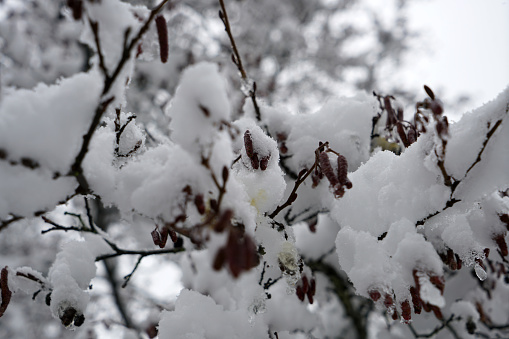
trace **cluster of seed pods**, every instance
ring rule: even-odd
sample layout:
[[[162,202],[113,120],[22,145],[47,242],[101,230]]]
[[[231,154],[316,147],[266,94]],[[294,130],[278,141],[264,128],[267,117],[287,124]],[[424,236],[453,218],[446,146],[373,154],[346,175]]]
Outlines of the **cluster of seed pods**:
[[[252,168],[256,170],[259,169],[263,171],[267,169],[268,163],[270,158],[270,154],[267,155],[260,158],[253,145],[253,140],[250,131],[246,130],[244,134],[244,142],[246,153],[251,162]]]
[[[335,197],[340,198],[345,194],[345,189],[350,189],[353,187],[352,182],[347,178],[348,170],[348,163],[345,157],[339,153],[337,156],[337,174],[334,170],[330,162],[328,152],[324,151],[319,153],[318,158],[318,165],[312,175],[313,187],[316,187],[321,179],[325,176],[329,182]]]
[[[313,277],[309,280],[305,273],[303,274],[300,279],[296,286],[296,294],[299,299],[299,300],[304,301],[304,300],[307,295],[307,298],[310,304],[313,304],[314,300],[314,296],[316,291],[316,282],[314,278]]]

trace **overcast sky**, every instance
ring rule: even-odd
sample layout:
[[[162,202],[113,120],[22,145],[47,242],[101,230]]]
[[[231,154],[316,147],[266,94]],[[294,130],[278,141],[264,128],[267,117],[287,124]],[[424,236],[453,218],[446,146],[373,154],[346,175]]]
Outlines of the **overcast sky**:
[[[473,99],[467,106],[467,110],[471,110],[494,98],[509,85],[509,0],[416,0],[411,4],[410,19],[411,26],[422,32],[421,44],[411,58],[416,61],[408,65],[408,80],[413,85],[421,87],[423,83],[439,91],[444,102],[462,93],[471,94]]]

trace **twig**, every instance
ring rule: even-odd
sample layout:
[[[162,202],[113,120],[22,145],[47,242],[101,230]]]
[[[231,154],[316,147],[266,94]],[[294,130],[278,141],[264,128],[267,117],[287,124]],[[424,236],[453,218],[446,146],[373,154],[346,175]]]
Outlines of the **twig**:
[[[306,171],[305,169],[300,172],[295,182],[294,187],[287,200],[283,205],[277,207],[268,217],[272,219],[284,209],[289,206],[294,202],[297,197],[296,191],[299,187],[312,172],[316,167],[318,163],[318,154],[320,150],[328,146],[328,142],[325,142],[318,147],[315,151],[315,161],[313,165],[310,169]]]
[[[219,0],[220,5],[221,9],[219,12],[219,16],[225,26],[225,30],[229,38],[233,52],[232,57],[232,61],[237,67],[240,73],[241,77],[242,85],[249,85],[249,79],[242,63],[242,60],[235,41],[231,28],[228,16],[224,2],[224,0]],[[256,95],[256,82],[253,82],[249,91],[249,96],[252,101],[257,121],[261,121],[261,114],[259,106],[257,102]]]
[[[439,332],[446,327],[450,330],[455,338],[459,338],[458,337],[455,331],[450,327],[450,323],[454,320],[454,315],[452,315],[445,321],[443,321],[441,325],[436,327],[436,328],[429,333],[425,334],[419,334],[414,328],[412,324],[408,324],[408,326],[415,338],[429,338],[434,336]]]
[[[100,261],[124,255],[138,255],[145,256],[165,254],[172,253],[177,253],[185,251],[185,248],[181,247],[181,248],[154,250],[142,251],[144,250],[128,250],[117,248],[116,244],[114,249],[115,253],[107,254],[96,257],[95,261]],[[111,245],[112,244],[107,241]]]
[[[351,288],[346,279],[339,275],[335,268],[328,264],[321,261],[305,260],[306,265],[314,272],[319,272],[325,275],[334,287],[333,291],[337,296],[343,305],[346,314],[351,320],[357,333],[357,338],[364,339],[368,337],[367,328],[367,318],[361,312],[367,302],[371,305],[371,301],[364,299],[360,299],[358,303],[353,300],[355,293],[351,291]],[[370,306],[365,308],[369,312],[373,308]]]
[[[1,220],[0,225],[0,231],[7,227],[12,223],[17,221],[23,219],[23,217],[14,215],[11,215],[11,219],[7,220]]]

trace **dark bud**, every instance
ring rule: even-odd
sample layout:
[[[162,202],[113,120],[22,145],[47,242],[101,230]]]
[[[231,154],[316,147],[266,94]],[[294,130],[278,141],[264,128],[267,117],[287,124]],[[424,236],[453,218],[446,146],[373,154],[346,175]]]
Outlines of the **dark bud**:
[[[151,234],[154,245],[159,246],[159,245],[161,242],[160,234],[159,233],[157,227],[151,232]]]
[[[493,240],[495,241],[500,251],[500,254],[504,257],[506,257],[509,253],[507,244],[505,240],[504,234],[499,234],[495,236],[494,236]]]
[[[50,306],[51,304],[51,292],[50,292],[46,295],[45,300],[45,302],[47,306]]]
[[[255,170],[259,168],[259,163],[258,154],[255,152],[251,158],[251,163],[254,170],[255,168]]]
[[[0,159],[6,159],[7,155],[7,153],[4,149],[0,149]]]
[[[300,284],[296,289],[296,293],[300,301],[304,301],[305,295],[305,291],[304,293],[303,288]]]
[[[414,313],[416,314],[420,314],[421,312],[422,307],[421,305],[421,301],[418,290],[413,286],[411,287],[410,288],[410,292],[412,297],[412,301],[414,309]]]
[[[443,107],[441,103],[439,101],[433,100],[430,104],[430,108],[434,115],[436,116],[440,116],[443,112]]]
[[[353,186],[352,182],[348,179],[347,180],[346,184],[345,182],[345,186],[347,189],[351,189]]]
[[[267,169],[268,164],[270,157],[270,153],[269,155],[262,158],[260,162],[260,169],[263,171]]]
[[[161,231],[160,232],[160,244],[157,245],[161,248],[164,248],[167,242],[168,237],[169,233],[169,229],[167,227],[163,227]]]
[[[471,319],[469,319],[466,323],[466,328],[468,333],[472,335],[475,334],[476,326],[475,322]]]
[[[400,138],[402,142],[405,147],[407,147],[411,144],[409,142],[403,126],[402,123],[398,122],[397,125],[397,131]]]
[[[462,261],[457,253],[456,255],[455,253],[455,257],[457,265],[457,269],[460,270],[462,267]]]
[[[213,269],[217,271],[221,269],[223,266],[225,262],[226,256],[226,252],[224,248],[220,248],[216,254],[216,256],[213,263]]]
[[[78,327],[79,327],[84,324],[85,318],[83,314],[79,314],[75,316],[74,321],[74,325]]]
[[[394,301],[392,296],[390,294],[386,294],[384,300],[384,306],[387,308],[389,308],[393,306],[394,305]]]
[[[221,215],[217,222],[214,226],[214,230],[219,233],[224,231],[227,227],[231,225],[231,218],[233,217],[233,213],[231,209],[226,209]]]
[[[217,200],[213,199],[211,199],[210,202],[210,207],[213,211],[217,212],[219,207],[218,204]]]
[[[10,302],[12,294],[8,286],[8,273],[7,266],[6,266],[1,270],[0,277],[0,292],[1,296],[0,313],[0,317],[4,314]]]
[[[67,0],[67,6],[71,9],[73,14],[73,18],[76,20],[80,20],[82,16],[83,10],[83,5],[82,0]]]
[[[155,20],[156,24],[160,48],[160,58],[162,63],[166,63],[168,59],[169,49],[168,43],[168,39],[167,24],[165,19],[162,15],[158,15]]]
[[[170,238],[174,244],[175,243],[178,241],[178,237],[176,232],[174,231],[176,230],[170,229],[169,230],[169,234]]]
[[[502,214],[498,216],[500,217],[499,218],[502,223],[504,223],[508,231],[509,231],[509,214]]]
[[[195,196],[194,201],[196,207],[200,215],[206,214],[205,213],[206,210],[205,205],[203,195],[199,194]]]
[[[64,312],[60,318],[62,324],[66,327],[68,327],[73,322],[77,312],[73,307],[69,307],[65,309]]]
[[[223,183],[226,183],[228,179],[229,175],[229,171],[227,167],[225,165],[222,170],[222,175]]]
[[[398,313],[395,309],[392,315],[392,319],[394,320],[397,320],[399,317]]]
[[[250,132],[251,131],[247,130],[246,131],[244,134],[244,142],[246,153],[249,158],[252,158],[254,154],[253,148],[253,144]]]
[[[207,107],[203,106],[204,105],[199,104],[199,107],[202,112],[205,116],[205,117],[209,117],[210,116],[210,112]]]
[[[435,96],[432,90],[426,85],[424,85],[424,89],[428,95],[432,100],[435,100]]]
[[[401,314],[404,320],[408,323],[411,319],[411,309],[410,304],[408,300],[406,300],[402,303],[401,304],[401,308],[402,312]]]
[[[176,242],[174,244],[174,248],[182,248],[183,246],[183,239],[182,237],[178,237]]]
[[[377,301],[381,298],[381,295],[379,291],[375,290],[372,290],[368,291],[368,293],[371,299],[376,302]]]
[[[413,144],[416,140],[416,133],[414,129],[412,128],[411,127],[407,134],[407,138],[409,145]]]
[[[39,167],[39,164],[35,161],[29,158],[21,158],[21,163],[22,165],[31,169],[35,169]]]
[[[295,192],[291,194],[288,200],[289,200],[289,203],[293,203],[297,198],[298,194],[297,196],[297,192],[296,194]]]

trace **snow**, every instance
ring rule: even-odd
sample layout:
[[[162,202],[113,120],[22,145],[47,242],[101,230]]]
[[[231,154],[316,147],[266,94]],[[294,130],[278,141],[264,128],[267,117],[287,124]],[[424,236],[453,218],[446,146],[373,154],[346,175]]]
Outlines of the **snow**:
[[[191,290],[182,290],[175,304],[175,311],[163,311],[159,326],[159,338],[163,339],[167,338],[178,339],[198,339],[205,338],[209,339],[236,338],[261,338],[266,336],[268,331],[267,326],[260,321],[249,322],[248,311],[240,309],[228,311],[221,306],[216,304],[213,299]]]

